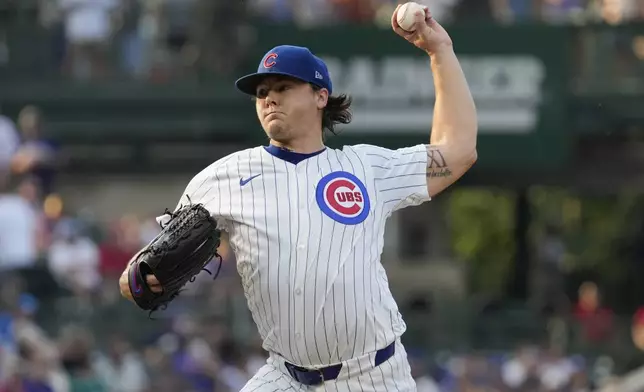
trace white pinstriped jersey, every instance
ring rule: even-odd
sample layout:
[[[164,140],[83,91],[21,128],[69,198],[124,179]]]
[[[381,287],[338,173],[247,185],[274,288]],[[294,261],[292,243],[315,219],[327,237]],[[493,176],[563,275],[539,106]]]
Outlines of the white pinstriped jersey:
[[[395,150],[368,145],[355,145],[338,150],[329,148],[296,164],[275,156],[261,146],[234,153],[213,163],[192,179],[179,203],[188,204],[187,195],[193,203],[203,203],[228,233],[249,307],[266,350],[280,354],[294,364],[308,367],[338,363],[385,347],[402,334],[406,327],[390,292],[385,271],[380,262],[386,220],[395,210],[429,200],[426,182],[426,144]]]

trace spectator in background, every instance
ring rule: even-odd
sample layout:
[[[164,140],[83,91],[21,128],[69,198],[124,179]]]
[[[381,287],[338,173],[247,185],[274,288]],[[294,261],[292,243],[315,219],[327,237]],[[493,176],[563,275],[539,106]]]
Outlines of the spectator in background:
[[[49,250],[48,259],[50,271],[59,284],[72,292],[80,299],[89,299],[99,287],[101,282],[98,248],[92,239],[82,233],[79,223],[69,218],[60,221],[54,231],[54,239]]]
[[[558,316],[567,313],[570,309],[569,302],[565,293],[565,259],[567,250],[561,230],[556,225],[548,225],[543,235],[539,240],[537,244],[538,265],[537,270],[538,286],[536,298],[538,302],[537,307],[547,316]]]
[[[11,327],[13,339],[26,350],[30,349],[37,352],[39,359],[45,362],[50,366],[55,365],[58,358],[58,352],[55,343],[37,323],[34,319],[39,306],[38,300],[28,293],[21,293],[18,298],[15,309],[12,313],[12,320]]]
[[[101,244],[99,249],[100,255],[100,271],[102,276],[109,280],[118,280],[124,268],[133,255],[139,251],[141,247],[148,244],[160,231],[160,227],[154,218],[141,221],[135,216],[129,215],[125,215],[111,222],[107,228],[107,234],[105,239]]]
[[[191,22],[190,43],[186,52],[188,58],[194,56],[194,65],[200,70],[221,75],[226,75],[233,71],[244,57],[249,42],[246,23],[248,6],[245,1],[227,1],[195,0],[197,18]],[[274,9],[266,12],[280,12]],[[273,5],[279,8],[279,2]],[[226,52],[226,56],[221,56],[222,52]]]
[[[92,363],[92,357],[94,353],[94,340],[92,335],[85,329],[75,326],[68,326],[62,331],[60,342],[60,352],[62,365],[69,376],[70,388],[70,392],[108,392],[108,389],[96,372]]]
[[[635,313],[632,323],[631,328],[631,334],[632,340],[636,348],[641,351],[644,351],[644,307],[640,307]]]
[[[376,14],[375,13],[376,9],[370,0],[329,0],[333,7],[335,15],[341,20],[350,23],[371,23],[374,19]]]
[[[249,10],[259,17],[265,18],[270,22],[290,22],[294,20],[294,15],[295,11],[300,5],[304,5],[304,3],[316,3],[320,1],[316,0],[311,0],[307,2],[299,2],[292,0],[248,0]],[[322,1],[326,4],[326,0]]]
[[[494,0],[461,0],[454,6],[453,15],[455,21],[460,23],[463,22],[490,22],[494,20],[498,5]]]
[[[439,21],[443,24],[450,23],[453,21],[453,15],[455,7],[461,2],[466,0],[417,0],[418,3],[429,6],[432,11],[432,15]],[[484,0],[479,0],[480,2],[484,2]],[[392,10],[390,13],[394,11]]]
[[[266,351],[262,347],[262,342],[261,337],[257,334],[255,338],[250,340],[246,347],[245,354],[246,352],[246,365],[245,367],[246,373],[251,375],[254,374],[266,363],[268,355]]]
[[[100,355],[95,363],[97,374],[101,377],[109,392],[143,392],[147,389],[149,382],[144,363],[139,356],[122,336],[114,335],[109,339],[107,349],[107,355]]]
[[[61,385],[56,390],[52,382],[51,375],[52,365],[40,356],[37,348],[29,345],[19,344],[19,359],[18,370],[15,375],[13,381],[14,385],[9,387],[9,391],[23,392],[63,392],[65,386]]]
[[[36,216],[36,236],[35,234],[36,257],[39,261],[45,254],[50,244],[50,224],[43,208],[42,197],[42,191],[40,187],[40,182],[34,177],[30,176],[22,179],[18,185],[17,189],[17,193],[24,201],[30,205]]]
[[[1,178],[8,177],[11,171],[11,164],[13,157],[19,146],[19,137],[15,125],[12,120],[0,114],[0,183],[2,182]],[[2,192],[2,188],[0,186],[0,192]]]
[[[172,74],[179,76],[185,75],[187,70],[193,65],[195,59],[190,50],[192,41],[192,32],[196,18],[203,16],[197,14],[197,8],[198,0],[163,0],[159,3],[162,5],[162,17],[163,35],[165,46],[168,52],[165,58],[166,67],[170,69]]]
[[[121,0],[121,7],[118,13],[119,17],[119,32],[118,30],[121,67],[130,76],[142,77],[146,71],[145,66],[145,60],[147,56],[145,50],[141,24],[141,20],[143,16],[143,8],[142,1],[138,0]]]
[[[613,330],[613,312],[608,308],[601,305],[600,293],[596,284],[592,282],[584,282],[579,289],[579,297],[574,312],[574,316],[580,327],[583,339],[588,343],[592,344],[605,342],[612,338]]]
[[[644,306],[640,306],[635,312],[632,319],[630,327],[630,335],[633,347],[636,349],[625,351],[623,357],[619,359],[623,368],[623,372],[631,372],[641,368],[644,361]],[[607,358],[603,363],[607,369],[603,374],[611,375],[612,367],[616,364]]]
[[[10,392],[9,387],[15,382],[15,378],[17,357],[10,352],[7,348],[0,346],[0,392]]]
[[[23,293],[17,295],[10,313],[9,332],[12,345],[3,347],[12,355],[10,366],[4,376],[4,385],[0,383],[7,391],[28,392],[69,392],[66,375],[60,370],[57,350],[54,343],[33,319],[39,303],[31,295]],[[10,298],[3,298],[5,303],[10,302]]]
[[[44,138],[44,124],[41,111],[37,107],[29,105],[22,109],[19,115],[18,124],[22,138],[20,146],[12,159],[13,172],[19,175],[30,175],[34,177],[38,180],[43,197],[48,195],[53,191],[54,181],[58,163],[58,154],[57,149],[53,142]]]
[[[600,15],[601,19],[607,23],[613,25],[627,23],[641,19],[644,8],[644,3],[640,0],[613,0],[609,1],[603,0],[605,1],[598,1],[595,7]],[[576,0],[576,2],[580,2],[582,0]]]
[[[7,273],[23,274],[25,270],[35,267],[38,256],[38,239],[40,227],[40,217],[33,204],[22,195],[15,192],[4,192],[0,191],[0,274]],[[0,184],[0,189],[4,188]]]
[[[422,353],[412,349],[408,350],[408,356],[411,374],[416,383],[417,392],[440,392],[439,386],[429,373],[427,365]]]
[[[571,390],[578,370],[576,365],[571,359],[564,357],[558,347],[553,346],[545,352],[539,367],[539,373],[542,389],[548,392],[560,392]],[[582,387],[578,385],[575,387]]]
[[[583,16],[587,5],[585,0],[559,0],[555,1],[549,0],[541,1],[538,10],[538,17],[544,21],[549,23],[556,24],[569,23]]]
[[[39,0],[39,18],[41,26],[47,30],[49,35],[49,39],[51,44],[51,50],[52,60],[56,67],[55,71],[59,72],[64,63],[66,55],[66,48],[65,27],[62,12],[57,1],[51,0]]]
[[[217,355],[216,348],[208,344],[200,332],[200,325],[191,317],[184,315],[180,315],[174,320],[173,333],[166,335],[165,339],[173,341],[177,345],[170,355],[175,373],[191,385],[192,390],[196,392],[208,392],[212,390],[216,387],[216,376],[220,366],[219,356]]]
[[[535,390],[539,387],[540,383],[538,372],[538,352],[536,348],[522,344],[517,350],[514,356],[503,363],[501,367],[501,375],[503,383],[509,391],[514,391]]]
[[[459,392],[477,392],[483,390],[487,392],[501,392],[502,388],[501,377],[498,369],[494,368],[492,363],[483,356],[475,354],[470,354],[463,357],[460,366],[457,383]]]
[[[101,243],[99,248],[100,260],[100,272],[104,279],[117,281],[128,262],[138,250],[138,245],[128,244],[119,221],[111,223],[108,228],[105,240]]]
[[[222,365],[218,373],[219,378],[222,384],[226,386],[228,391],[232,392],[241,390],[245,384],[249,381],[252,376],[246,373],[246,359],[237,343],[231,339],[226,339],[220,344],[219,349]]]
[[[65,70],[76,79],[84,79],[102,77],[107,73],[107,58],[108,46],[113,33],[113,20],[114,14],[118,9],[118,0],[59,0],[59,5],[62,12],[65,26],[65,36],[67,40],[66,63]]]

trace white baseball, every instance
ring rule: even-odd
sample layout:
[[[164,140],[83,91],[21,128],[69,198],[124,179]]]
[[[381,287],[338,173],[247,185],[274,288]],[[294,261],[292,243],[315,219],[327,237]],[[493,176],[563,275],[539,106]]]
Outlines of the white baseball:
[[[397,12],[397,22],[400,27],[404,30],[408,32],[414,31],[414,22],[415,18],[414,16],[417,11],[424,11],[424,7],[419,4],[414,2],[407,2],[400,7]]]

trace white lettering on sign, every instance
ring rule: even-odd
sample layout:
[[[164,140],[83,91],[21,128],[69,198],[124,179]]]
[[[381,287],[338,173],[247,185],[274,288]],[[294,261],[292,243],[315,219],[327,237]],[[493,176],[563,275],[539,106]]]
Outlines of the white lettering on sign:
[[[346,60],[325,56],[334,84],[334,94],[348,93],[354,98],[353,121],[346,129],[356,132],[389,132],[393,130],[416,132],[427,132],[431,126],[433,104],[435,96],[433,80],[428,58],[388,57],[380,59],[365,57],[356,57]],[[545,67],[541,60],[532,56],[461,56],[460,62],[477,105],[480,131],[487,133],[531,133],[537,124],[542,96],[542,84],[545,77]]]

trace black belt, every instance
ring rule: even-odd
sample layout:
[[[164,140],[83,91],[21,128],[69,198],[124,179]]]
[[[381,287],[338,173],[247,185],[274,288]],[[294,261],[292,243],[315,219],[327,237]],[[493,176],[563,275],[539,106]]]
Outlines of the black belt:
[[[284,363],[290,375],[297,381],[302,384],[310,386],[319,385],[326,381],[335,380],[338,376],[342,367],[342,364],[338,364],[318,369],[309,369],[297,366],[288,362]],[[386,347],[377,351],[375,358],[375,367],[377,367],[393,356],[395,352],[395,341]]]

